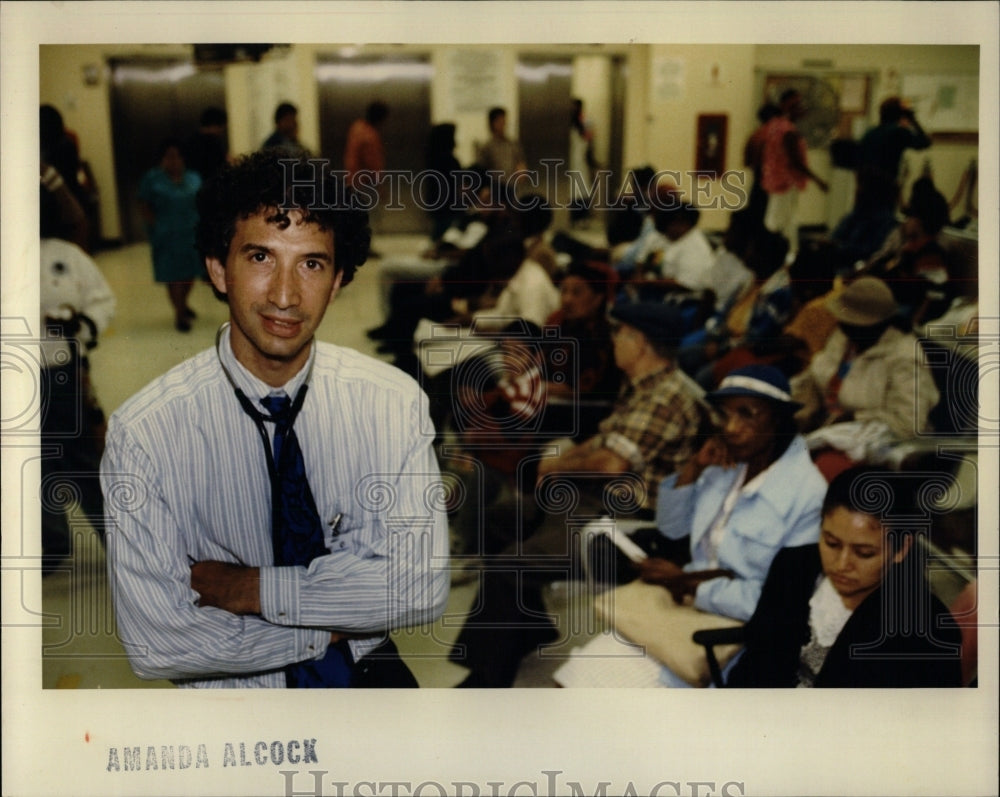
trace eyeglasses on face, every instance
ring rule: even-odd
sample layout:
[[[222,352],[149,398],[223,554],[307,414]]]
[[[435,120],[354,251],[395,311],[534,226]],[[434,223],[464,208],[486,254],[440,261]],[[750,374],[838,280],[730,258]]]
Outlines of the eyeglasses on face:
[[[742,404],[730,409],[722,407],[717,407],[716,411],[721,421],[722,425],[726,425],[734,421],[739,424],[750,425],[757,425],[767,414],[765,410]]]

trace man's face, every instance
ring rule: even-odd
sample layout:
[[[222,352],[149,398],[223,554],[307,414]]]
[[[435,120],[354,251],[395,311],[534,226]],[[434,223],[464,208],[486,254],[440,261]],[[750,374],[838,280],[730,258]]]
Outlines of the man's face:
[[[494,135],[501,137],[505,135],[506,121],[506,114],[501,114],[496,116],[491,123],[491,129]]]
[[[272,386],[284,385],[305,363],[314,334],[339,288],[342,274],[335,269],[333,233],[313,223],[303,223],[300,212],[290,211],[291,224],[285,229],[264,220],[273,213],[269,210],[237,222],[225,264],[214,258],[206,260],[209,274],[216,289],[227,295],[230,311],[232,348],[238,360],[256,376]]]
[[[561,306],[565,320],[582,320],[596,317],[603,304],[604,296],[592,287],[586,280],[574,275],[565,276],[560,287]]]
[[[644,350],[646,343],[645,337],[639,330],[629,325],[613,320],[611,328],[614,359],[618,368],[628,375]]]
[[[285,135],[293,139],[297,139],[299,128],[297,114],[289,114],[278,120],[277,128]]]

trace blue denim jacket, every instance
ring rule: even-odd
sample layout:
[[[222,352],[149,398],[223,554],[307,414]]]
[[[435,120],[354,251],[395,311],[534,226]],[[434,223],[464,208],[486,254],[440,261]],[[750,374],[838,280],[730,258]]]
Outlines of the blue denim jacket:
[[[696,590],[695,605],[699,609],[743,620],[749,619],[755,608],[771,562],[781,548],[817,542],[820,528],[820,510],[828,485],[813,463],[803,438],[796,436],[782,456],[763,473],[760,481],[742,489],[729,518],[718,551],[718,567],[735,571],[736,578],[720,578],[702,582]],[[712,466],[705,469],[694,484],[675,488],[677,473],[661,481],[657,505],[657,525],[662,534],[671,539],[679,539],[689,534],[693,561],[684,568],[689,571],[707,569],[712,564],[699,558],[699,543],[710,530],[738,474],[738,469]]]

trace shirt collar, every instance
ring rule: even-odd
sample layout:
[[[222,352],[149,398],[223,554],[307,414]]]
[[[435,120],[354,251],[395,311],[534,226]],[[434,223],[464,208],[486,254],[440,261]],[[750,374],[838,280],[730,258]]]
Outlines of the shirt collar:
[[[788,489],[788,484],[801,484],[801,476],[802,468],[812,466],[805,440],[797,434],[780,457],[756,477],[744,486],[744,491],[749,495],[755,495],[771,504],[782,516],[786,516],[795,507],[801,496],[795,489]]]
[[[236,387],[240,388],[247,396],[258,400],[272,394],[284,393],[293,398],[302,384],[308,381],[315,357],[315,342],[310,343],[309,357],[304,365],[290,380],[280,387],[272,387],[254,375],[236,358],[231,345],[231,326],[228,322],[221,328],[217,344],[217,352],[223,367]]]
[[[674,370],[674,365],[668,364],[662,367],[648,373],[643,376],[633,380],[629,380],[629,386],[634,390],[640,390],[644,388],[649,387],[666,378],[672,374]]]

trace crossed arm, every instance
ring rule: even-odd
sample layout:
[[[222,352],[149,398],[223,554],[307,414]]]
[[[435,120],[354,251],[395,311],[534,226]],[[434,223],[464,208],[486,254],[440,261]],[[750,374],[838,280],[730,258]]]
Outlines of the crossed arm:
[[[141,507],[123,508],[108,500],[109,571],[115,588],[115,610],[121,636],[139,677],[177,679],[257,673],[321,655],[329,644],[346,636],[366,635],[429,620],[441,612],[447,597],[447,571],[433,565],[431,556],[447,559],[447,536],[443,517],[428,518],[428,525],[389,524],[365,513],[355,513],[362,526],[350,532],[364,538],[366,548],[355,551],[350,548],[315,559],[310,567],[243,566],[222,553],[231,550],[231,541],[206,539],[197,545],[205,553],[192,565],[191,541],[182,529],[191,520],[177,511],[175,497],[160,490],[157,467],[134,440],[113,425],[101,475],[106,494],[126,487],[145,497]],[[411,518],[423,495],[416,485],[425,485],[436,470],[420,450],[407,462],[400,480],[410,474],[414,494],[402,511]]]

